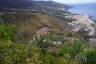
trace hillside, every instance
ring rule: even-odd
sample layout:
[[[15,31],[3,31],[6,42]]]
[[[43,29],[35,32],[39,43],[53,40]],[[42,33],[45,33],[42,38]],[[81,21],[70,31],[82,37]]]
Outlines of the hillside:
[[[11,8],[16,9],[14,8],[19,9],[30,9],[28,10],[36,9],[49,9],[54,10],[55,9],[56,10],[58,8],[62,8],[67,9],[71,7],[65,4],[58,3],[53,1],[35,1],[21,0],[15,0],[17,1],[11,0],[0,0],[0,8]]]
[[[48,27],[49,28],[54,32],[56,33],[57,31],[57,33],[60,32],[61,33],[62,32],[63,33],[65,29],[65,24],[64,20],[51,16],[49,16],[46,14],[36,13],[32,13],[29,12],[25,13],[15,13],[9,14],[11,13],[7,14],[5,14],[1,17],[4,19],[0,19],[4,21],[2,23],[6,25],[13,24],[11,25],[16,25],[16,37],[20,38],[19,37],[21,38],[25,36],[27,36],[23,39],[32,39],[33,35],[37,33],[36,32],[40,29],[44,27]]]

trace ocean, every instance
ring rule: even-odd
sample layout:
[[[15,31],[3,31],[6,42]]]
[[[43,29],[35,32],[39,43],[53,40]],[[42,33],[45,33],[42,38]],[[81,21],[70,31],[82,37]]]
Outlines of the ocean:
[[[72,9],[71,7],[68,11],[72,12],[73,13],[83,14],[88,15],[92,17],[92,19],[96,20],[96,3],[88,3],[86,4],[71,4],[70,6],[74,7]]]

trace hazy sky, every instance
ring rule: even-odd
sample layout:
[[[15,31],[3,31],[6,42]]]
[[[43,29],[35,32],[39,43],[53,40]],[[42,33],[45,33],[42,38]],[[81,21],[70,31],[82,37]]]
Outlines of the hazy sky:
[[[92,3],[96,2],[96,0],[52,0],[55,1],[63,3],[91,3],[94,2]]]

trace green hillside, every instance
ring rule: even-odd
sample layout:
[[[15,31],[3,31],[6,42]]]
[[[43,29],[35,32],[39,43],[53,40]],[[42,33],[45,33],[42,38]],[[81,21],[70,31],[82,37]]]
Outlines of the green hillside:
[[[1,24],[9,25],[9,24],[17,26],[16,27],[16,38],[19,39],[23,37],[26,37],[24,38],[26,41],[27,37],[30,41],[35,33],[36,35],[36,33],[40,28],[47,27],[52,28],[50,29],[54,32],[58,32],[63,34],[65,30],[65,23],[63,19],[61,19],[51,16],[46,15],[48,14],[36,13],[26,12],[28,13],[8,13],[1,16],[1,22],[3,19],[3,23]]]

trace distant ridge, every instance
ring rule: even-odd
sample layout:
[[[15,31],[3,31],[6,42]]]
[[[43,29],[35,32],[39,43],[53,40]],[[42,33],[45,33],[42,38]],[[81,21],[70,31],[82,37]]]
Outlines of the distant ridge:
[[[71,7],[65,4],[58,3],[53,1],[32,1],[28,0],[30,1],[26,0],[0,0],[0,8],[18,8],[22,9],[20,8],[25,9],[35,9],[33,8],[38,9],[51,9],[62,8],[67,9]]]

